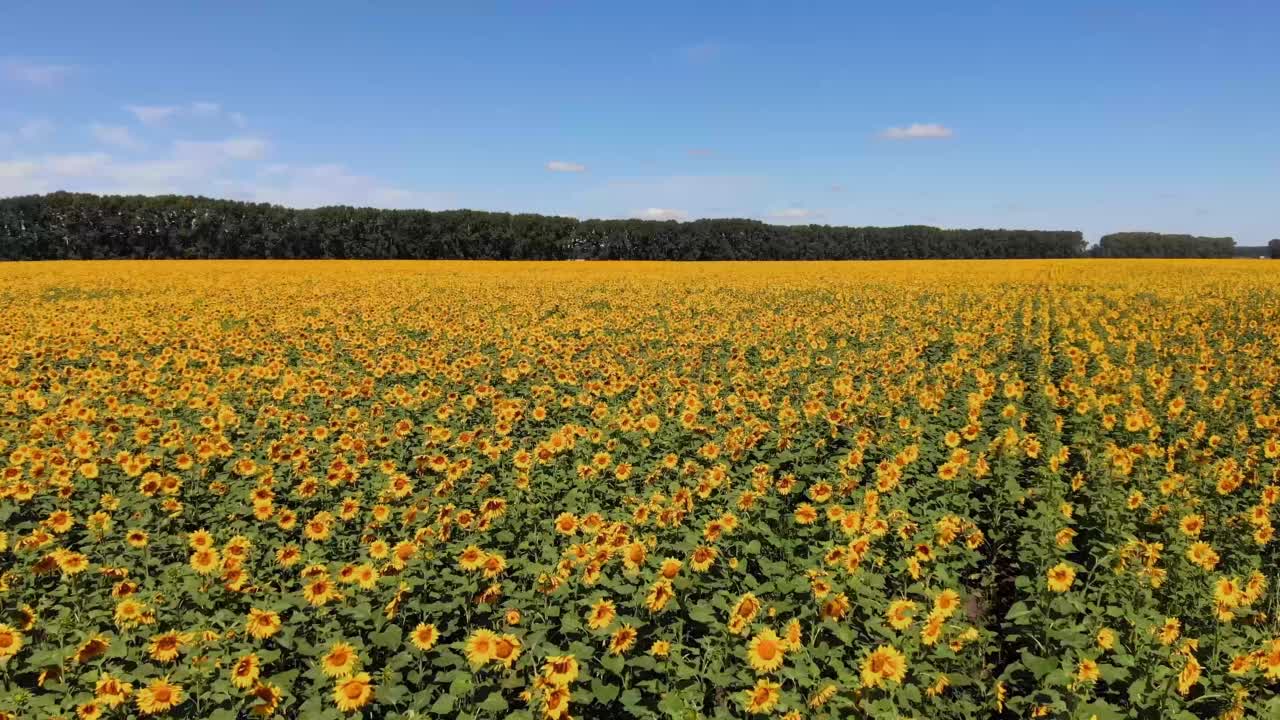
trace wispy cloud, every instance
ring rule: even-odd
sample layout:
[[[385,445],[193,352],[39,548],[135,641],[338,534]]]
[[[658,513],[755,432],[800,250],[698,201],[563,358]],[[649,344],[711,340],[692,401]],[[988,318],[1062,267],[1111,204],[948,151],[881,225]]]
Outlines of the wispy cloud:
[[[914,123],[903,127],[890,127],[880,133],[880,137],[891,140],[932,139],[948,138],[953,136],[953,130],[943,125],[935,123]]]
[[[15,134],[19,140],[27,142],[33,142],[45,139],[54,133],[54,124],[50,121],[46,119],[33,119],[22,124],[17,130]]]
[[[548,161],[545,166],[548,171],[555,172],[581,173],[586,171],[586,166],[578,163],[563,161]]]
[[[293,166],[275,164],[264,167],[261,180],[240,189],[239,196],[244,199],[279,204],[291,207],[316,207],[332,205],[348,205],[390,208],[440,209],[452,206],[452,197],[448,194],[425,192],[398,187],[371,176],[354,172],[340,164]]]
[[[772,212],[768,215],[768,219],[773,222],[780,224],[801,224],[812,223],[824,216],[824,212],[808,208],[798,207],[791,207]]]
[[[190,105],[190,111],[192,115],[199,117],[208,117],[217,116],[221,111],[221,107],[218,103],[208,102],[195,102]]]
[[[796,208],[792,207],[771,213],[771,217],[778,218],[799,219],[808,218],[814,216],[815,212],[812,210],[804,208]]]
[[[688,219],[689,214],[686,210],[663,208],[646,208],[646,209],[634,211],[632,217],[649,220],[672,220],[683,221]]]
[[[174,143],[174,157],[200,160],[222,158],[233,160],[258,160],[264,157],[270,148],[270,144],[261,138],[249,137],[238,137],[217,141],[178,141]]]
[[[130,105],[124,108],[134,115],[138,121],[146,125],[159,125],[164,123],[178,114],[181,109],[179,106],[146,106]]]
[[[122,126],[112,126],[95,123],[90,126],[90,131],[93,137],[99,142],[114,147],[127,150],[142,150],[146,145],[132,134],[129,128]]]
[[[134,115],[138,121],[145,125],[159,126],[180,117],[203,119],[225,118],[238,127],[243,128],[249,125],[244,114],[237,112],[225,112],[221,104],[208,101],[197,101],[186,104],[176,105],[128,105],[124,108]]]
[[[330,205],[442,209],[455,205],[452,196],[400,187],[375,177],[354,172],[339,164],[290,165],[264,162],[272,146],[264,139],[253,137],[233,137],[218,141],[176,141],[162,154],[143,160],[123,160],[105,152],[69,153],[0,161],[0,197],[44,193],[59,189],[112,194],[197,194],[303,207]],[[110,126],[97,126],[107,136],[122,139]]]
[[[14,82],[32,87],[43,88],[50,88],[58,86],[63,82],[75,71],[75,67],[70,65],[43,63],[18,59],[0,60],[0,69],[5,77]]]

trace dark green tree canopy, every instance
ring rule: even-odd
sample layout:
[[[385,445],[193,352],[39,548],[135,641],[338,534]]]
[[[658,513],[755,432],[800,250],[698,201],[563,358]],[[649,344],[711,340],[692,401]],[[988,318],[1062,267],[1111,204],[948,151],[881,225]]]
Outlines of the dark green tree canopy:
[[[744,219],[716,219],[688,222],[636,220],[580,220],[564,217],[457,210],[439,212],[342,207],[296,210],[273,205],[184,196],[105,196],[59,192],[46,195],[0,199],[0,259],[188,258],[330,258],[742,260],[969,258],[1067,258],[1084,256],[1085,242],[1080,231],[985,229],[942,229],[928,226],[854,227],[819,225],[782,226]],[[1093,254],[1111,257],[1230,257],[1234,240],[1151,233],[1119,233],[1103,237]]]
[[[1131,257],[1135,258],[1150,257],[1181,258],[1222,258],[1233,257],[1235,250],[1235,240],[1230,237],[1205,237],[1180,234],[1166,234],[1150,232],[1121,232],[1103,236],[1095,253],[1098,257]]]

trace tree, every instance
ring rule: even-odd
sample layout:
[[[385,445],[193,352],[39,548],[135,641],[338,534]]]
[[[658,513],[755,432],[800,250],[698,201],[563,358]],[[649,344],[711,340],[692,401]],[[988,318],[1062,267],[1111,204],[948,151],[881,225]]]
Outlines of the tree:
[[[0,199],[0,259],[121,258],[266,258],[587,259],[719,260],[1080,257],[1084,251],[1083,234],[1077,231],[1001,230],[947,230],[926,226],[890,227],[780,226],[747,219],[709,219],[690,222],[631,220],[578,220],[573,218],[460,210],[438,212],[333,206],[307,210],[190,196],[103,196],[58,192],[46,195]]]

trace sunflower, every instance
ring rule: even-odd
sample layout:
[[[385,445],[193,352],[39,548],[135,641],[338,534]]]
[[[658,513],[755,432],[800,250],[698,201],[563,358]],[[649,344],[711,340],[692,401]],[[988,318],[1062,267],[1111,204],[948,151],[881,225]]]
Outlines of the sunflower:
[[[74,575],[82,572],[88,568],[89,564],[87,556],[79,552],[63,551],[57,555],[57,563],[60,570],[67,575]]]
[[[668,656],[670,652],[671,646],[670,642],[666,640],[655,640],[651,645],[648,651],[649,654],[658,658],[664,658]]]
[[[781,667],[785,658],[786,645],[770,627],[753,636],[749,643],[747,651],[747,661],[757,674],[772,673]]]
[[[808,697],[807,705],[814,710],[825,706],[839,691],[839,686],[833,683],[827,683]]]
[[[248,689],[254,686],[260,674],[260,661],[256,654],[251,653],[242,657],[231,667],[231,684],[240,689]]]
[[[1194,656],[1187,656],[1184,666],[1178,676],[1178,692],[1184,696],[1190,693],[1192,686],[1199,682],[1202,668],[1200,664]]]
[[[543,700],[543,717],[549,720],[560,720],[569,718],[569,712],[570,690],[566,687],[553,687],[547,691]]]
[[[521,653],[522,646],[518,638],[510,634],[504,634],[498,638],[494,646],[493,657],[494,661],[501,663],[505,668],[510,668],[517,659]]]
[[[926,646],[931,646],[937,643],[942,633],[944,618],[936,609],[928,617],[921,631],[921,640]]]
[[[694,571],[699,573],[707,571],[713,564],[717,557],[718,552],[714,547],[700,546],[694,550],[690,560],[690,566]]]
[[[474,545],[470,545],[464,549],[458,558],[459,567],[464,570],[469,572],[482,569],[485,563],[486,557],[486,553],[478,547]]]
[[[647,551],[644,544],[639,542],[633,542],[624,549],[623,556],[624,567],[630,572],[634,572],[644,565],[647,555]]]
[[[785,639],[788,652],[789,651],[799,650],[802,645],[803,635],[803,627],[798,619],[792,619],[787,625],[785,629]]]
[[[439,638],[439,632],[434,624],[420,623],[410,632],[410,638],[413,645],[418,649],[422,651],[428,651],[435,645]]]
[[[278,614],[273,611],[262,610],[251,608],[248,615],[246,632],[251,636],[260,640],[268,638],[277,633],[281,627],[281,622]]]
[[[1213,597],[1218,604],[1227,608],[1233,608],[1242,604],[1244,599],[1244,593],[1240,583],[1233,578],[1229,577],[1221,577],[1215,583],[1213,593]]]
[[[148,544],[149,536],[146,532],[140,529],[130,529],[126,535],[126,540],[129,545],[135,548],[143,548]]]
[[[373,694],[373,687],[369,673],[363,672],[338,680],[335,685],[332,697],[339,710],[346,712],[356,711],[370,702]]]
[[[674,596],[673,586],[670,580],[663,578],[659,578],[651,588],[645,599],[645,606],[650,612],[655,613],[661,612]]]
[[[565,535],[572,535],[578,530],[578,519],[573,513],[563,512],[555,520],[555,526],[556,532]]]
[[[881,685],[887,680],[900,684],[905,676],[907,665],[904,655],[894,647],[887,645],[881,645],[868,655],[861,666],[861,678],[863,687],[877,687]]]
[[[24,642],[23,635],[15,628],[6,624],[0,624],[0,662],[17,654],[23,646]]]
[[[1199,566],[1207,571],[1212,571],[1217,565],[1220,559],[1218,554],[1211,545],[1202,541],[1191,544],[1186,551],[1186,556],[1190,562]]]
[[[145,688],[137,692],[135,702],[140,712],[145,715],[151,715],[165,712],[181,703],[184,697],[181,686],[169,682],[167,678],[159,678],[154,680]]]
[[[579,663],[573,655],[553,656],[548,657],[543,667],[544,676],[553,686],[563,687],[576,680],[579,674]]]
[[[587,615],[587,619],[588,627],[593,630],[599,630],[608,626],[616,616],[616,608],[612,600],[607,598],[603,598],[594,603]]]
[[[465,651],[467,658],[473,667],[479,667],[494,659],[499,638],[496,634],[489,630],[481,629],[473,632],[471,636],[466,640]]]
[[[214,541],[212,535],[205,530],[201,529],[193,532],[188,536],[188,542],[191,548],[195,550],[201,550],[213,548]]]
[[[326,577],[317,577],[303,587],[303,594],[308,603],[315,607],[319,607],[324,605],[338,597],[338,593],[332,582]]]
[[[260,717],[268,717],[275,714],[282,698],[282,693],[278,687],[270,683],[260,683],[251,690],[249,696],[256,701],[250,708],[251,713]]]
[[[634,644],[638,635],[637,631],[630,625],[624,625],[614,632],[610,639],[609,653],[613,655],[621,655],[628,651]]]
[[[77,649],[73,657],[73,661],[77,664],[83,664],[104,655],[110,647],[110,640],[104,635],[99,635],[92,636],[84,641]]]
[[[1103,650],[1111,650],[1114,646],[1116,639],[1116,635],[1113,630],[1104,627],[1098,631],[1096,638],[1096,643],[1099,648]]]
[[[917,606],[915,602],[908,600],[895,600],[890,603],[886,612],[887,619],[891,627],[897,630],[904,630],[911,626],[913,620],[912,616]]]
[[[76,711],[76,716],[78,720],[98,720],[103,715],[103,707],[98,701],[87,701],[77,706]]]
[[[190,559],[190,565],[198,574],[207,575],[214,573],[221,567],[221,560],[217,551],[212,549],[201,549],[193,553]]]
[[[949,589],[944,589],[935,599],[933,612],[937,613],[944,619],[951,617],[958,609],[960,605],[960,596],[955,590]]]
[[[107,673],[100,675],[95,686],[96,699],[104,705],[110,707],[115,707],[124,703],[133,692],[133,684],[122,682]]]
[[[1096,682],[1100,676],[1097,662],[1091,659],[1083,659],[1077,665],[1076,676],[1077,682],[1088,684]]]
[[[747,689],[743,693],[747,712],[753,714],[768,714],[778,703],[781,696],[781,685],[764,678],[760,678],[753,688]]]
[[[171,631],[153,637],[150,641],[148,651],[149,656],[157,662],[168,663],[176,659],[189,639],[185,634]]]
[[[1073,583],[1076,574],[1073,568],[1065,563],[1060,563],[1050,569],[1047,574],[1047,583],[1049,590],[1060,593],[1069,590]]]
[[[326,676],[339,678],[351,675],[354,671],[358,661],[358,654],[350,643],[339,641],[330,646],[329,650],[321,659],[321,670]]]

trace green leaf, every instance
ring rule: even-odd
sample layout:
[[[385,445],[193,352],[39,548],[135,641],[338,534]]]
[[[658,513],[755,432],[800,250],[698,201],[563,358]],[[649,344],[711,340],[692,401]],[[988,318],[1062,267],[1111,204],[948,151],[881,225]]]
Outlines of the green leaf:
[[[401,646],[403,637],[403,632],[398,625],[391,624],[381,631],[372,634],[370,637],[372,641],[376,646],[388,649],[393,649]]]
[[[615,685],[605,683],[598,679],[592,680],[592,692],[596,700],[602,704],[608,704],[618,697],[619,693],[619,688]]]
[[[508,708],[508,704],[501,691],[496,690],[489,693],[484,700],[477,706],[482,710],[493,713],[504,713]]]
[[[430,708],[430,712],[434,714],[446,714],[452,712],[455,706],[455,699],[453,695],[447,693],[437,698]]]

